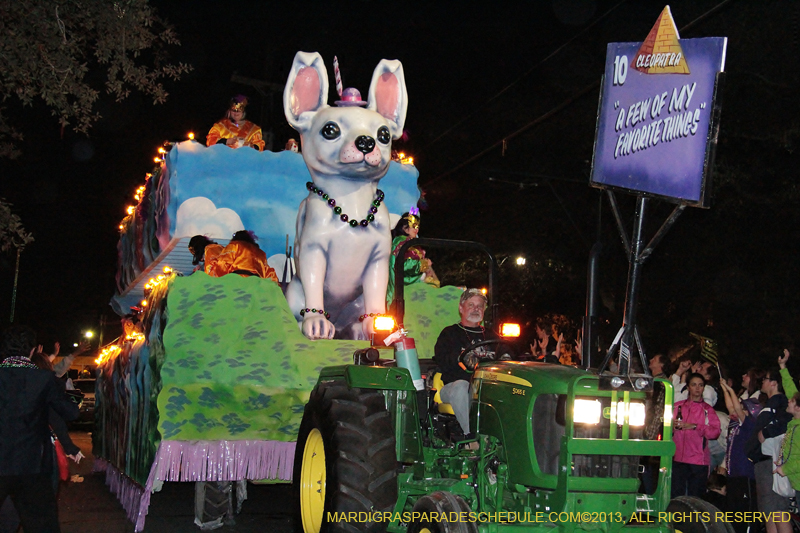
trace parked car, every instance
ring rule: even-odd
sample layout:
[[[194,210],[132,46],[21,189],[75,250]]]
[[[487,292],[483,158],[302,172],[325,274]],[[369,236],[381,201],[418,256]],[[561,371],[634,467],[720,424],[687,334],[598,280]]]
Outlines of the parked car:
[[[95,418],[95,391],[96,379],[93,378],[89,379],[74,379],[73,384],[77,390],[83,394],[83,400],[81,404],[79,418],[72,423],[75,424],[94,424]]]

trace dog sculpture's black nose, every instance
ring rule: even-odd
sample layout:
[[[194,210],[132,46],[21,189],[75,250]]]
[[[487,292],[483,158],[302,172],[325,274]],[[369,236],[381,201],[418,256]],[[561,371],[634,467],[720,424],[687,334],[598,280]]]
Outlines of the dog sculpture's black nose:
[[[355,143],[356,148],[360,151],[365,154],[371,153],[374,149],[376,144],[374,138],[367,136],[363,135],[356,138]]]

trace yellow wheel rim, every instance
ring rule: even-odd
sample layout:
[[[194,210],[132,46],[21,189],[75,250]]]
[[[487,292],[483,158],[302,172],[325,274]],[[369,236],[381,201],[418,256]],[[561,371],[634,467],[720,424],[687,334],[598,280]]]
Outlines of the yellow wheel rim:
[[[321,433],[316,428],[311,430],[306,441],[303,455],[300,479],[300,486],[301,514],[304,533],[316,533],[320,531],[324,514],[324,509],[326,486],[326,468],[324,444]]]

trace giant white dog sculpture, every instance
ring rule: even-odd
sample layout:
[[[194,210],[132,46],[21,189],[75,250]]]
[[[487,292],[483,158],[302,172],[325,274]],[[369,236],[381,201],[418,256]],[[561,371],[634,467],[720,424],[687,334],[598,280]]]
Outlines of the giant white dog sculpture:
[[[317,53],[297,52],[284,92],[284,111],[289,124],[300,133],[303,157],[313,180],[309,185],[309,195],[300,205],[296,224],[295,255],[297,274],[287,289],[287,299],[307,338],[366,338],[372,331],[371,320],[358,321],[361,315],[384,312],[391,242],[389,214],[377,185],[386,172],[391,158],[391,141],[402,134],[407,108],[407,94],[401,62],[394,60],[382,60],[374,71],[365,109],[358,104],[361,95],[352,96],[350,102],[338,102],[338,107],[327,106],[328,80],[322,57]]]

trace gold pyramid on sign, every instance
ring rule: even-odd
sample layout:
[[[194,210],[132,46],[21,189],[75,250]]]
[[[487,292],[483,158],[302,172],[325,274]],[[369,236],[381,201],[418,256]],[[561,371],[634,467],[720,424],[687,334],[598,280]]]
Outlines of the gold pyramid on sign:
[[[647,74],[690,74],[689,67],[679,42],[680,38],[677,28],[672,17],[668,4],[663,10],[631,63],[631,68]]]

